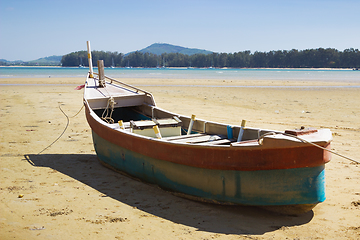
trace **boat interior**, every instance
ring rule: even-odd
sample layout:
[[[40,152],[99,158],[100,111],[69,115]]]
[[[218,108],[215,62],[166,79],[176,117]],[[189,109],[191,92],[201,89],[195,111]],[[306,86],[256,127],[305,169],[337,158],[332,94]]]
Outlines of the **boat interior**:
[[[221,146],[235,144],[258,145],[257,141],[260,136],[271,131],[267,130],[253,128],[249,128],[242,126],[234,126],[198,119],[194,116],[190,117],[173,113],[157,107],[151,94],[130,85],[127,85],[114,79],[106,83],[106,87],[98,87],[97,79],[92,79],[88,78],[84,95],[90,107],[94,112],[105,124],[114,129],[121,130],[148,137],[160,139],[177,143],[216,145]],[[155,128],[157,128],[160,134],[157,134]]]

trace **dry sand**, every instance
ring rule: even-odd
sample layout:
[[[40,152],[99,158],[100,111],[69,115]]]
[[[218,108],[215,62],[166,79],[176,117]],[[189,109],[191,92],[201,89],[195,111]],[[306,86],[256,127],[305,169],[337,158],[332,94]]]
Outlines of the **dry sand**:
[[[177,197],[156,187],[129,178],[105,168],[98,162],[92,145],[91,132],[84,116],[84,110],[70,120],[70,124],[64,135],[53,145],[39,155],[38,154],[62,133],[68,121],[58,107],[60,102],[63,111],[71,118],[82,108],[82,91],[73,90],[76,85],[83,84],[83,79],[74,78],[0,79],[0,83],[32,84],[37,83],[62,85],[4,85],[0,86],[0,222],[0,239],[360,239],[360,165],[333,155],[332,161],[326,165],[326,201],[316,206],[313,211],[300,216],[282,216],[253,207],[230,207],[199,203]],[[313,85],[318,86],[337,85],[337,83],[320,83],[264,81],[255,83],[260,86],[281,86],[274,88],[252,87],[240,88],[230,86],[240,85],[253,86],[254,82],[249,81],[237,82],[213,80],[123,79],[128,83],[136,85],[153,93],[159,107],[186,115],[195,114],[199,118],[238,125],[245,118],[248,126],[280,130],[297,128],[301,126],[332,129],[334,135],[333,150],[360,161],[360,88],[287,88],[282,86],[296,85],[301,86]],[[200,85],[196,87],[185,86],[190,84]]]

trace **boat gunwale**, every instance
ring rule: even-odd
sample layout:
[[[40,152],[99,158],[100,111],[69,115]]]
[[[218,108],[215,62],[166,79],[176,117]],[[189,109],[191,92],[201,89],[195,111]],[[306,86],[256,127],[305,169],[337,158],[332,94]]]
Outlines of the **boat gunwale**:
[[[131,135],[141,138],[147,139],[152,141],[156,141],[165,142],[173,144],[198,145],[212,147],[251,147],[255,147],[253,144],[249,145],[246,143],[251,143],[254,141],[258,141],[259,139],[250,140],[246,140],[241,142],[236,142],[236,141],[231,144],[227,145],[207,145],[206,142],[199,143],[179,142],[168,140],[172,137],[156,138],[138,134],[126,130],[122,130],[120,127],[116,128],[112,127],[113,124],[106,123],[100,119],[87,103],[86,103],[91,111],[92,116],[98,123],[103,125],[103,126],[116,131],[116,132],[120,132]],[[265,138],[277,138],[277,139],[281,138],[285,140],[292,141],[298,143],[303,143],[300,145],[305,145],[310,146],[310,144],[303,142],[297,138],[293,138],[282,134],[282,132],[266,129],[262,129],[256,128],[248,127],[245,129],[256,130],[260,130],[276,134],[272,135],[265,136]],[[329,141],[318,140],[320,141],[313,141],[312,143],[318,144],[319,146],[323,146],[328,145]],[[210,121],[206,121],[202,119],[198,119],[196,120],[207,122],[205,123],[227,126],[227,125],[222,123]],[[186,116],[173,113],[173,115],[182,118],[186,118],[190,119],[191,118]],[[212,135],[216,136],[218,134],[212,134],[202,133],[205,135],[212,136]],[[164,109],[157,107],[155,108],[161,111]],[[241,127],[236,125],[232,125],[232,127]],[[183,135],[184,136],[190,136],[187,138],[191,138],[191,135]],[[83,103],[85,104],[86,99]],[[280,137],[277,135],[282,135]],[[293,147],[298,147],[297,145]],[[165,111],[169,113],[168,111],[164,110]],[[259,145],[255,146],[258,147]]]

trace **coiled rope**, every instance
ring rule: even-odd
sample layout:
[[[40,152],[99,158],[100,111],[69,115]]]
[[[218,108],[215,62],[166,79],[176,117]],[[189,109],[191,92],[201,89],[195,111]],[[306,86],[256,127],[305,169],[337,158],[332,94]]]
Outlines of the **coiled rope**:
[[[61,107],[60,102],[58,106],[60,110],[63,113],[67,119],[67,123],[64,130],[63,131],[51,144],[46,147],[41,151],[37,154],[39,155],[40,154],[50,147],[61,138],[67,129],[69,125],[70,122],[70,118],[74,118],[75,117],[80,113],[84,106],[84,104],[80,109],[74,116],[70,117],[61,109]]]
[[[108,123],[113,125],[114,121],[112,117],[112,116],[114,109],[114,105],[117,103],[115,102],[113,97],[110,97],[108,100],[106,109],[104,111],[101,118],[102,119]]]
[[[307,143],[319,148],[327,151],[331,153],[346,159],[356,163],[359,164],[360,164],[360,162],[348,157],[338,153],[332,150],[325,148],[313,143],[301,138],[294,135],[289,134],[282,132],[268,132],[270,133],[266,133],[260,136],[258,139],[259,144],[262,145],[263,138],[268,135],[274,135],[279,134],[290,137],[297,139],[304,143]]]

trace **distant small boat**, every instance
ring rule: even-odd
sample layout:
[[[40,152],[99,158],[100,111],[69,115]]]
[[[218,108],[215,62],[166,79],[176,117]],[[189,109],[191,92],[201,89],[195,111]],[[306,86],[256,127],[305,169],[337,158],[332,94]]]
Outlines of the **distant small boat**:
[[[129,69],[132,68],[129,64],[129,59],[127,65],[125,68]]]
[[[164,57],[163,61],[163,65],[162,68],[165,69],[166,67],[166,62]]]
[[[80,56],[80,61],[79,68],[85,68],[83,65],[82,58]]]
[[[99,70],[99,77],[95,77],[91,67],[84,88],[84,102],[87,121],[91,127],[95,151],[101,163],[106,166],[145,181],[159,186],[180,196],[201,201],[223,204],[235,204],[265,207],[271,210],[280,208],[288,213],[296,214],[309,211],[317,204],[325,200],[325,164],[331,160],[331,153],[325,150],[330,148],[333,133],[328,129],[305,129],[282,131],[276,131],[242,126],[233,126],[180,115],[157,107],[152,94],[148,92],[106,76]]]
[[[191,60],[190,62],[190,66],[189,64],[188,69],[193,69],[192,65],[191,64]]]

